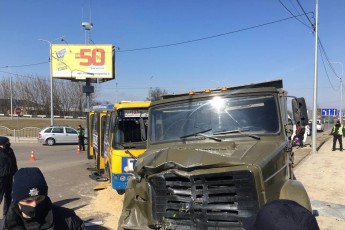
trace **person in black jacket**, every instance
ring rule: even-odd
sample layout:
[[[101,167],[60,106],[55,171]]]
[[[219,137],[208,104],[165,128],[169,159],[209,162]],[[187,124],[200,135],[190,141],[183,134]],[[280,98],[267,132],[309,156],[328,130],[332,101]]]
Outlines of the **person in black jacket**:
[[[0,223],[0,230],[21,229],[31,229],[68,230],[86,230],[83,221],[77,216],[73,210],[57,206],[53,204],[48,196],[48,187],[44,177],[39,168],[33,167],[31,168],[22,168],[18,170],[14,176],[12,194],[12,202],[6,215]]]
[[[78,138],[78,142],[79,150],[81,151],[85,151],[85,143],[84,145],[85,133],[84,128],[80,125],[78,125],[78,131],[77,129]]]
[[[10,146],[10,142],[8,138],[3,136],[0,136],[0,205],[2,202],[4,197],[3,214],[5,216],[7,212],[11,202],[12,196],[11,198],[13,176],[18,169],[17,167],[17,163],[15,155],[12,148]]]
[[[332,129],[331,134],[332,136],[333,134],[333,144],[332,151],[335,151],[336,149],[336,143],[338,140],[340,147],[340,151],[343,151],[343,145],[342,140],[343,136],[345,133],[344,127],[340,122],[339,120],[338,120]]]
[[[296,202],[292,200],[280,199],[282,200],[273,200],[266,203],[258,212],[252,227],[248,227],[245,229],[254,230],[263,230],[267,229],[274,230],[272,229],[287,230],[320,230],[319,226],[315,217],[310,211],[301,205]]]

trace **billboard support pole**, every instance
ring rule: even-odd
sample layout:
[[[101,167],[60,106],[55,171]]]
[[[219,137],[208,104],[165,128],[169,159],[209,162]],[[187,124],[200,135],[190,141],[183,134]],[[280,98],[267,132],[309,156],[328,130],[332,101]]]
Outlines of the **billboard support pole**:
[[[91,42],[91,30],[93,26],[93,23],[89,22],[82,22],[82,26],[84,27],[85,31],[85,44],[90,44]],[[90,108],[90,104],[91,98],[90,100],[91,92],[91,80],[90,78],[86,78],[85,81],[86,82],[85,87],[86,90],[83,91],[86,93],[86,103],[87,103],[86,107],[87,112]],[[86,34],[88,34],[88,39],[86,39]],[[90,90],[87,90],[88,89]]]

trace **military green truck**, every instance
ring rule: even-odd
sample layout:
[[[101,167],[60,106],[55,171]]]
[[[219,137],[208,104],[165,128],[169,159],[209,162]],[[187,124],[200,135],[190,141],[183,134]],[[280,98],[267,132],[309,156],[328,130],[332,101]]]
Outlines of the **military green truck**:
[[[292,127],[288,125],[288,103],[292,102],[293,119],[306,126],[308,119],[304,98],[292,98],[288,100],[287,92],[283,90],[282,79],[266,82],[174,95],[164,95],[163,99],[152,103],[149,113],[148,150],[137,159],[135,174],[128,182],[125,194],[122,213],[119,222],[119,229],[246,229],[259,210],[266,202],[277,199],[288,199],[296,201],[311,211],[311,204],[305,188],[293,175],[292,162],[292,147],[288,138],[291,134]]]

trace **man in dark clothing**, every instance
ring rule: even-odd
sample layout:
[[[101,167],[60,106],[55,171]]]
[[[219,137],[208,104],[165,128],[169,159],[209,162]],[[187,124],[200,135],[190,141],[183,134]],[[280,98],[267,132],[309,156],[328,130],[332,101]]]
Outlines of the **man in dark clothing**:
[[[254,222],[253,227],[246,228],[252,230],[260,230],[267,229],[274,230],[272,229],[287,230],[319,230],[319,227],[315,217],[310,211],[302,206],[296,202],[292,200],[274,200],[265,204],[259,211]]]
[[[44,177],[39,168],[20,168],[14,176],[12,194],[12,202],[8,211],[8,212],[4,218],[0,223],[0,230],[27,229],[68,230],[86,230],[83,221],[75,214],[73,210],[57,206],[53,204],[48,196],[48,187]]]
[[[17,167],[17,163],[15,155],[12,148],[10,147],[10,143],[8,138],[3,136],[0,136],[0,204],[1,204],[4,197],[5,201],[4,199],[3,211],[3,215],[7,215],[6,214],[11,203],[11,202],[12,196],[11,198],[12,186],[13,176],[18,169]]]
[[[333,137],[333,146],[332,151],[335,151],[336,149],[336,143],[338,140],[340,147],[340,151],[343,151],[342,139],[343,135],[343,129],[344,129],[343,125],[341,125],[339,120],[338,120],[332,129],[331,135],[332,133]]]
[[[78,127],[77,133],[78,131],[78,142],[79,150],[85,151],[85,146],[84,142],[85,134],[84,129],[80,124]]]

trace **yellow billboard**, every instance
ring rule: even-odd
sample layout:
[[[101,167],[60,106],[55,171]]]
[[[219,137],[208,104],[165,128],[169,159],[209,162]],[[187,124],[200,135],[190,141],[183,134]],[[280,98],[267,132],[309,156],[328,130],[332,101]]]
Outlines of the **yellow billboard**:
[[[115,77],[114,62],[114,50],[112,45],[106,44],[99,45],[99,44],[94,45],[88,44],[51,44],[51,71],[52,77],[57,78],[67,78],[71,79],[82,80],[88,78],[93,78],[112,79]]]

